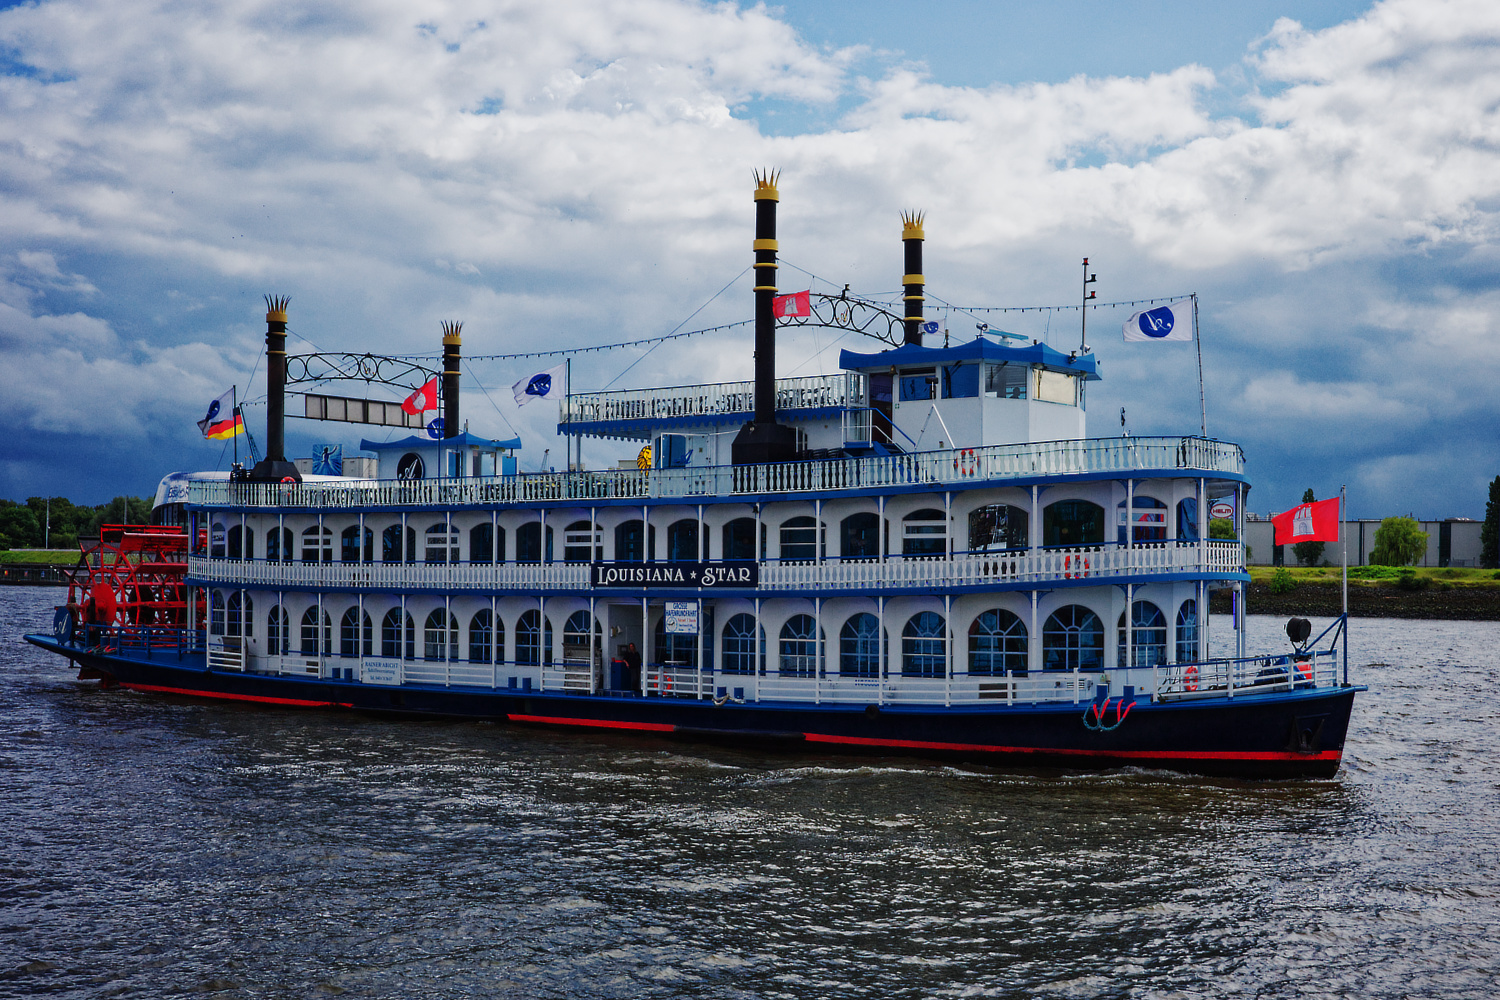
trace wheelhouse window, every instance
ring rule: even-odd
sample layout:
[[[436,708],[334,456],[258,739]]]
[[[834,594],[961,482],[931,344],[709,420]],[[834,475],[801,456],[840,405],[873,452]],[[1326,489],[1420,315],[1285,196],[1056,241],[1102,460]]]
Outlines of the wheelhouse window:
[[[743,517],[732,520],[722,527],[723,553],[722,557],[727,560],[755,560],[758,556],[764,558],[764,547],[763,543],[758,554],[756,542],[756,522],[753,518]]]
[[[915,511],[903,517],[903,555],[911,557],[934,557],[947,555],[947,516],[942,510],[928,508]]]
[[[1025,625],[1017,615],[1007,609],[992,609],[977,616],[969,628],[969,672],[973,674],[995,676],[1011,673],[1024,673],[1028,665],[1028,637]]]
[[[1007,363],[986,365],[985,382],[985,395],[994,398],[1018,399],[1023,400],[1027,398],[1030,369],[1028,365]]]
[[[1126,501],[1121,500],[1117,506],[1117,544],[1126,544],[1127,523],[1133,527],[1133,543],[1141,543],[1163,541],[1166,537],[1167,503],[1149,496],[1137,495],[1133,498],[1133,507],[1127,516]]]
[[[1065,373],[1052,371],[1044,368],[1036,368],[1035,399],[1043,401],[1071,405],[1078,405],[1077,385],[1078,381],[1077,377]]]
[[[1043,668],[1049,670],[1102,670],[1104,643],[1102,625],[1097,615],[1083,605],[1068,605],[1051,614],[1043,628]]]
[[[1048,546],[1075,546],[1104,543],[1104,509],[1098,505],[1085,500],[1061,500],[1043,509],[1043,545]]]
[[[943,366],[940,370],[942,398],[969,398],[978,396],[981,366],[973,363]]]
[[[842,676],[873,678],[880,676],[881,652],[879,622],[875,615],[868,613],[860,613],[848,618],[840,631],[839,660],[839,671]]]
[[[1132,604],[1131,629],[1131,654],[1129,666],[1144,667],[1159,665],[1166,662],[1167,627],[1165,619],[1158,606],[1146,601],[1137,601]],[[1124,613],[1122,612],[1117,621],[1117,664],[1126,666],[1126,633]]]
[[[899,378],[899,393],[901,401],[932,400],[935,386],[938,380],[935,367],[901,371]]]
[[[844,518],[840,525],[840,557],[846,560],[866,560],[877,559],[880,554],[880,516],[873,512],[859,512]]]
[[[992,552],[1027,548],[1029,544],[1029,516],[1026,510],[1011,505],[993,504],[978,508],[969,514],[969,549],[976,552]]]
[[[564,531],[564,562],[579,562],[602,561],[603,557],[602,540],[602,532],[598,525],[587,521],[576,521],[568,525]]]
[[[907,676],[942,677],[946,672],[946,628],[943,616],[933,611],[923,611],[911,617],[903,628],[902,647],[902,673]]]

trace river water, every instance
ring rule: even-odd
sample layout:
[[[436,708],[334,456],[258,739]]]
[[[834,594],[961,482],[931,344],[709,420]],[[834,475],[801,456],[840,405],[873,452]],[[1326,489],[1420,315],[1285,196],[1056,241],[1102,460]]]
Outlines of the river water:
[[[1372,688],[1357,700],[1343,769],[1334,780],[1251,783],[1136,770],[1092,775],[1004,772],[910,761],[775,755],[464,722],[410,722],[99,691],[17,636],[49,628],[57,589],[0,587],[0,996],[139,997],[1128,997],[1476,997],[1500,987],[1500,764],[1494,671],[1500,624],[1357,619],[1351,657],[1352,676]],[[1249,619],[1250,651],[1281,650],[1280,619]],[[1228,641],[1227,621],[1214,620],[1216,640]]]

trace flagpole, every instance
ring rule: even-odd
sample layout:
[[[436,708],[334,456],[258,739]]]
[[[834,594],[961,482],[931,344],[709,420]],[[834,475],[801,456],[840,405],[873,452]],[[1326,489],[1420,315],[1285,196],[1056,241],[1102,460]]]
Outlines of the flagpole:
[[[232,435],[234,443],[234,464],[238,466],[238,432],[239,418],[237,398],[237,385],[232,385],[232,396],[231,427],[234,432]]]
[[[1343,627],[1344,637],[1343,650],[1344,684],[1348,685],[1348,649],[1349,637],[1347,624],[1348,614],[1348,560],[1347,545],[1348,539],[1346,499],[1347,484],[1341,485],[1340,498],[1340,530],[1342,546],[1342,579]]]
[[[1200,427],[1201,435],[1206,438],[1206,401],[1204,386],[1201,344],[1201,338],[1198,315],[1198,301],[1196,293],[1191,296],[1193,304],[1193,313],[1194,339],[1197,353],[1198,375],[1200,387],[1200,409],[1201,423]]]

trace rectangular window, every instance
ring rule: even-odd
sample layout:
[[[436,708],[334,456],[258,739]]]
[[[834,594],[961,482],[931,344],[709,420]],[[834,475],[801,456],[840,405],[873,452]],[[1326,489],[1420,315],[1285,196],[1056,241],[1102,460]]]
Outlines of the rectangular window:
[[[936,380],[936,369],[929,368],[903,371],[900,376],[900,401],[927,400],[933,398],[933,386]]]
[[[980,394],[978,386],[979,380],[980,366],[972,364],[966,365],[959,364],[943,367],[942,372],[942,398],[963,398],[976,397]]]
[[[1027,399],[1028,377],[1030,373],[1029,365],[1005,363],[998,365],[986,365],[986,376],[985,395],[996,398]]]
[[[1064,373],[1038,368],[1037,373],[1036,393],[1035,398],[1039,400],[1072,405],[1076,404],[1075,377]]]

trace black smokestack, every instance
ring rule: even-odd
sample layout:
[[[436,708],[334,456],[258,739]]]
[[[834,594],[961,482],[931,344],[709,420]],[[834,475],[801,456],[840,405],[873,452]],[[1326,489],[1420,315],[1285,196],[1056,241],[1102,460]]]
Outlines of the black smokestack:
[[[920,328],[923,320],[923,311],[925,278],[923,272],[923,243],[925,236],[923,227],[924,217],[921,213],[912,212],[902,214],[905,269],[903,279],[905,308],[904,315],[904,344],[922,345],[922,337]]]

